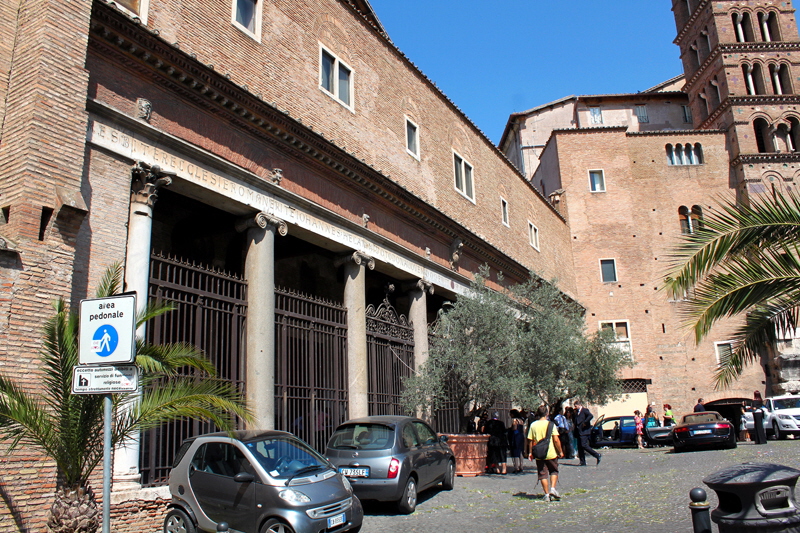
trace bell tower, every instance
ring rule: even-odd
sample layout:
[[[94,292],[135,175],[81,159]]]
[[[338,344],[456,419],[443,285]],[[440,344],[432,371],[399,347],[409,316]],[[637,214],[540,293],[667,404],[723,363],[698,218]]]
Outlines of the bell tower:
[[[730,156],[730,186],[736,189],[739,199],[746,202],[749,195],[790,189],[800,182],[800,39],[791,0],[673,0],[673,11],[677,28],[675,43],[679,46],[686,80],[684,90],[689,96],[695,129],[720,130],[726,134],[728,152]]]

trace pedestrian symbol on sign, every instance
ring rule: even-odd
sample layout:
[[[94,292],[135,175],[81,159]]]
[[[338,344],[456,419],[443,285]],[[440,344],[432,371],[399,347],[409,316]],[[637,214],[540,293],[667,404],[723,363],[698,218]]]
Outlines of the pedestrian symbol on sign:
[[[92,340],[92,350],[96,352],[99,357],[107,357],[113,353],[116,349],[119,341],[119,336],[115,328],[110,325],[106,324],[99,327],[94,334]]]

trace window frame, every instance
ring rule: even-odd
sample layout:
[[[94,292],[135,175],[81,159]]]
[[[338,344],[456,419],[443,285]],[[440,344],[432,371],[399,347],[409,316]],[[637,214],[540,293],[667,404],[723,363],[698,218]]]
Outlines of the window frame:
[[[324,93],[344,107],[355,114],[355,96],[354,92],[355,86],[355,72],[352,67],[329,49],[321,43],[319,43],[319,63],[318,86]],[[348,85],[348,92],[350,99],[349,103],[341,99],[339,92],[340,82],[339,77],[340,67],[344,67],[349,72]],[[326,87],[323,83],[323,71],[324,59],[325,53],[332,58],[331,81],[333,92]]]
[[[528,229],[529,243],[535,250],[540,251],[540,239],[539,228],[534,224],[530,221],[528,221]]]
[[[639,123],[649,123],[649,118],[646,105],[635,105],[635,113],[637,117]]]
[[[148,20],[149,4],[151,0],[139,0],[139,12],[134,11],[118,2],[114,2],[117,8],[130,15],[137,18],[141,21],[142,25],[146,25]]]
[[[632,338],[630,326],[630,320],[626,319],[616,319],[612,320],[602,320],[598,321],[598,328],[601,332],[604,324],[611,324],[611,328],[614,335],[614,342],[619,345],[627,344],[627,353],[631,361],[633,361]],[[625,323],[625,328],[627,332],[627,338],[621,338],[617,337],[617,325]]]
[[[237,10],[240,0],[232,0],[232,7],[231,22],[233,26],[260,43],[261,41],[261,31],[262,9],[264,0],[254,0],[254,30],[251,30],[237,21]],[[142,0],[146,2],[150,0]]]
[[[418,160],[420,160],[419,127],[416,123],[407,116],[405,116],[405,127],[406,147],[406,151],[413,157]],[[416,148],[416,152],[413,151],[409,145],[409,125],[413,126],[414,132],[414,141]]]
[[[510,227],[509,219],[508,202],[501,195],[500,199],[501,207],[501,223],[507,227]]]
[[[692,116],[691,107],[688,105],[682,105],[682,112],[683,122],[689,124],[691,124],[693,120]]]
[[[475,195],[475,191],[474,166],[455,150],[452,150],[453,156],[454,179],[453,184],[456,191],[474,204],[476,204]],[[458,179],[461,178],[463,189],[458,188]],[[467,189],[471,192],[472,196],[467,193]],[[459,176],[459,166],[461,171]],[[469,172],[466,171],[468,167]]]
[[[590,192],[595,193],[603,193],[607,191],[606,186],[604,173],[604,169],[589,169],[588,172],[589,184],[589,188]],[[592,178],[592,173],[599,173],[601,178],[601,182],[602,188],[595,190],[594,185]]]
[[[603,124],[602,108],[599,106],[588,106],[590,118],[590,124],[599,125]]]
[[[719,365],[721,361],[719,348],[722,346],[728,346],[728,350],[732,352],[733,345],[733,341],[728,340],[726,341],[714,341],[714,351],[717,365]]]
[[[598,263],[600,267],[601,277],[601,283],[617,283],[619,280],[618,269],[616,263],[616,258],[600,258]],[[604,279],[603,267],[603,263],[610,261],[613,266],[614,270],[614,280],[608,280]]]

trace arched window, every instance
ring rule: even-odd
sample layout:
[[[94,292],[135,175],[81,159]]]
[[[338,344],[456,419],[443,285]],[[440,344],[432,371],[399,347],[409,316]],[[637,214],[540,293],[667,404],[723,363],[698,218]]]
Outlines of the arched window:
[[[677,165],[682,165],[686,164],[685,161],[685,156],[683,146],[682,144],[676,144],[675,149],[675,159]]]
[[[684,148],[685,164],[692,165],[696,164],[693,146],[689,143],[687,143]]]
[[[753,32],[752,22],[749,13],[740,13],[734,12],[732,15],[732,20],[734,27],[735,34],[737,42],[754,42],[755,40]]]
[[[679,143],[674,145],[670,144],[665,145],[667,160],[667,165],[698,165],[703,164],[703,158],[702,147],[700,143],[690,144],[692,143],[681,144]]]
[[[777,74],[781,89],[781,94],[787,95],[789,94],[793,94],[792,84],[790,75],[789,66],[785,64],[781,64],[777,69]]]
[[[667,144],[665,147],[667,160],[667,164],[670,165],[674,165],[676,164],[674,150],[672,144]]]
[[[701,32],[701,38],[697,41],[698,49],[698,54],[700,62],[704,61],[710,54],[711,51],[707,28],[704,28]]]
[[[710,82],[710,88],[708,92],[710,95],[710,100],[711,110],[716,109],[720,105],[721,101],[721,94],[718,81],[715,76]]]
[[[763,74],[761,65],[759,63],[755,63],[752,67],[752,77],[754,85],[755,90],[755,94],[760,95],[766,94],[766,87]]]
[[[766,120],[762,118],[758,118],[753,123],[758,152],[761,153],[765,153],[774,151],[774,144],[772,141],[769,131],[769,126]]]
[[[780,41],[780,37],[778,21],[778,15],[774,12],[770,12],[768,13],[759,13],[758,16],[759,27],[761,35],[763,41],[768,42],[775,42]]]
[[[695,143],[694,148],[694,152],[695,164],[699,165],[704,163],[704,159],[703,155],[702,146],[700,143]]]
[[[792,141],[790,137],[789,130],[789,126],[785,123],[779,125],[775,130],[775,136],[774,138],[777,152],[792,152]]]
[[[686,206],[680,206],[678,211],[681,231],[682,234],[692,234],[697,232],[703,225],[702,219],[703,219],[702,209],[699,205],[695,205],[690,209]]]
[[[691,213],[692,225],[693,232],[695,232],[703,227],[703,214],[701,206],[697,205],[693,205]]]
[[[800,120],[795,117],[791,117],[788,119],[789,125],[789,140],[791,144],[791,152],[800,152]]]

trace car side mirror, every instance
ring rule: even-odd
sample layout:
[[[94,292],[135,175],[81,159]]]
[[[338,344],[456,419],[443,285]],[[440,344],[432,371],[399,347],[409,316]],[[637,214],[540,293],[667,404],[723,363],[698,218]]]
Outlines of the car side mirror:
[[[242,483],[251,482],[255,480],[255,476],[252,474],[245,472],[240,472],[234,476],[233,480],[236,482]]]
[[[447,435],[440,435],[439,437],[439,441],[445,443],[447,443],[448,439]]]

